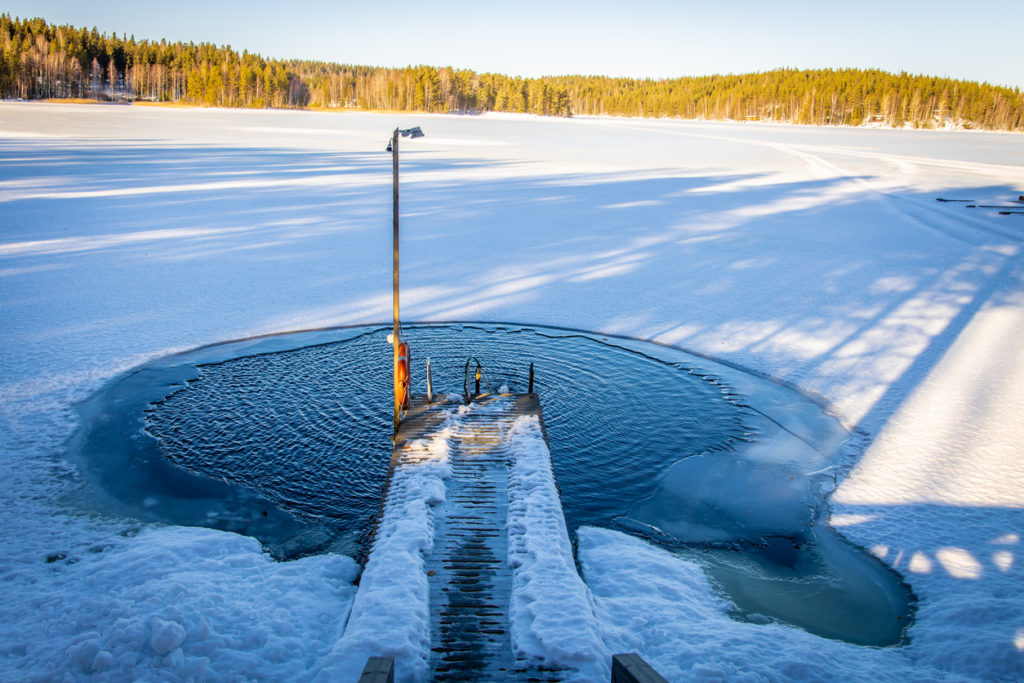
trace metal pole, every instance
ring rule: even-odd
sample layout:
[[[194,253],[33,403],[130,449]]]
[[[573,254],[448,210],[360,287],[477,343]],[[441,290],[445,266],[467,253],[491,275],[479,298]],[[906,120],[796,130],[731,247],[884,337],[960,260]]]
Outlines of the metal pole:
[[[399,136],[399,128],[393,131],[392,145],[393,165],[393,333],[392,337],[393,345],[393,384],[394,406],[393,418],[395,435],[397,436],[400,414],[398,364],[400,339],[399,324]]]
[[[430,358],[428,357],[426,365],[427,396],[427,402],[428,404],[432,402],[432,386],[431,363]]]

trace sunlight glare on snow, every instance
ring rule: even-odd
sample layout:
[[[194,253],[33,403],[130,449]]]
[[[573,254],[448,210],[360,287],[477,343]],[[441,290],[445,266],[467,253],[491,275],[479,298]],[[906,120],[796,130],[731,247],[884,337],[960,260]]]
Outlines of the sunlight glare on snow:
[[[250,227],[225,227],[223,228],[188,228],[149,230],[111,235],[104,235],[60,238],[54,239],[0,244],[0,256],[32,256],[102,250],[143,242],[167,240],[177,240],[185,238],[207,237],[249,231]]]
[[[885,276],[887,277],[878,278],[871,287],[871,291],[876,292],[911,292],[918,285],[914,280],[906,277],[898,276]]]
[[[1009,572],[1013,565],[1014,557],[1010,551],[997,551],[992,554],[992,559],[997,568],[1004,573]]]
[[[656,206],[665,204],[666,202],[659,200],[635,200],[637,201],[624,202],[605,205],[600,208],[607,209],[624,209],[651,206]]]
[[[961,506],[999,506],[1016,509],[1024,507],[1024,468],[1019,467],[1019,445],[1024,439],[1024,424],[1019,420],[1020,387],[1024,385],[1024,324],[1009,306],[991,305],[976,314],[972,326],[958,336],[956,343],[904,404],[864,455],[856,471],[842,484],[832,500],[848,504],[887,504],[938,503]],[[884,466],[877,456],[882,453],[901,452],[900,459],[886,458]],[[983,432],[992,436],[982,442],[974,438]]]
[[[951,547],[945,547],[935,551],[935,557],[949,574],[955,578],[968,579],[979,579],[982,574],[982,568],[979,562],[967,551],[961,548]]]
[[[359,184],[382,184],[391,182],[390,174],[349,174],[336,172],[350,169],[334,168],[335,173],[298,178],[278,178],[266,180],[236,180],[201,183],[188,183],[141,186],[91,190],[70,190],[60,191],[54,190],[24,193],[19,191],[0,192],[0,203],[29,200],[60,200],[122,197],[220,191],[229,190],[235,191],[272,188],[325,186],[334,185],[348,187]],[[357,182],[356,178],[362,179],[363,183]]]
[[[919,551],[914,553],[907,568],[912,572],[920,574],[926,574],[932,572],[933,562],[923,553]]]
[[[845,513],[841,514],[833,514],[829,521],[832,527],[842,527],[870,522],[877,518],[877,515],[869,514],[860,514]],[[880,546],[884,549],[883,554],[888,550],[884,546]]]

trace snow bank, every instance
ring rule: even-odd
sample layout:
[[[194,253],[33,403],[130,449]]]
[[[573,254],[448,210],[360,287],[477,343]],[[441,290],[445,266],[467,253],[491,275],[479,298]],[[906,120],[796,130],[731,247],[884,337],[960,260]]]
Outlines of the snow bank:
[[[145,529],[132,538],[119,538],[81,555],[56,558],[38,573],[36,581],[18,591],[17,601],[33,611],[35,619],[5,618],[2,679],[105,680],[159,679],[186,680],[249,679],[303,680],[311,678],[337,638],[354,593],[358,566],[351,558],[335,555],[318,556],[287,563],[274,562],[252,538],[212,530],[171,527]]]
[[[393,472],[387,493],[386,503],[344,635],[333,649],[319,677],[322,681],[357,680],[369,656],[395,656],[396,681],[420,681],[426,678],[430,645],[430,609],[427,576],[423,565],[434,545],[435,515],[440,514],[440,504],[446,500],[445,479],[451,478],[450,443],[456,417],[465,406],[450,409],[441,427],[430,438],[412,442],[407,447],[407,458]]]
[[[946,677],[945,673],[905,656],[900,649],[865,648],[814,636],[796,628],[778,624],[741,623],[730,617],[731,604],[719,597],[701,567],[637,538],[606,529],[584,527],[578,533],[579,556],[585,579],[593,594],[606,643],[613,652],[637,652],[668,680],[789,681],[873,680],[878,681],[930,681]]]
[[[519,416],[511,426],[506,436],[510,448],[508,533],[509,539],[509,563],[513,570],[513,585],[510,609],[511,631],[515,652],[529,661],[549,667],[575,669],[580,680],[604,681],[610,676],[610,653],[603,643],[594,614],[590,593],[577,572],[551,464],[550,456],[537,416]]]

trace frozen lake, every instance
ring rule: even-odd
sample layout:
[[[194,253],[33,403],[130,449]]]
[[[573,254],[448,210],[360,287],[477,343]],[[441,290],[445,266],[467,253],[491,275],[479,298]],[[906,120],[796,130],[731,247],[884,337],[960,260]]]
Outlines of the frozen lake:
[[[275,564],[229,533],[133,525],[118,517],[85,514],[66,502],[81,486],[62,456],[78,421],[73,406],[122,371],[172,352],[254,335],[388,320],[390,309],[390,157],[383,149],[394,126],[421,125],[428,137],[403,143],[403,317],[409,321],[503,320],[579,328],[661,342],[772,378],[814,399],[852,431],[832,472],[831,525],[898,571],[922,601],[907,645],[879,650],[823,639],[783,625],[737,620],[697,565],[601,529],[580,535],[580,562],[603,617],[608,648],[640,651],[671,679],[745,671],[770,677],[1017,678],[1024,672],[1020,545],[1024,482],[1019,462],[1024,294],[1020,256],[1024,217],[934,201],[938,196],[1005,205],[1024,192],[1024,139],[1019,135],[844,129],[630,120],[330,114],[3,103],[0,109],[0,303],[3,307],[0,383],[3,502],[0,515],[7,551],[1,570],[14,599],[4,601],[3,675],[15,678],[109,671],[126,678],[157,665],[184,675],[312,677],[329,655],[350,596],[352,570],[339,556]],[[640,577],[630,568],[642,561],[658,571]],[[224,563],[215,557],[233,557],[227,586]]]

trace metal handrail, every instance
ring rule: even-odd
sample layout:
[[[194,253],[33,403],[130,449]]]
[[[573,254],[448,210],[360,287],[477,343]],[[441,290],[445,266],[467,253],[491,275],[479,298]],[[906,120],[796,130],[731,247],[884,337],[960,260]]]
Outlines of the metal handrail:
[[[427,400],[428,404],[432,402],[433,394],[433,389],[431,369],[431,361],[428,357],[426,365]]]
[[[464,395],[467,401],[471,400],[476,397],[481,396],[479,383],[482,378],[487,388],[487,393],[492,394],[493,392],[484,374],[482,365],[476,357],[471,356],[467,359],[464,371]],[[475,392],[470,395],[469,386],[469,374],[470,364],[475,361],[476,365],[474,374],[475,376]]]

